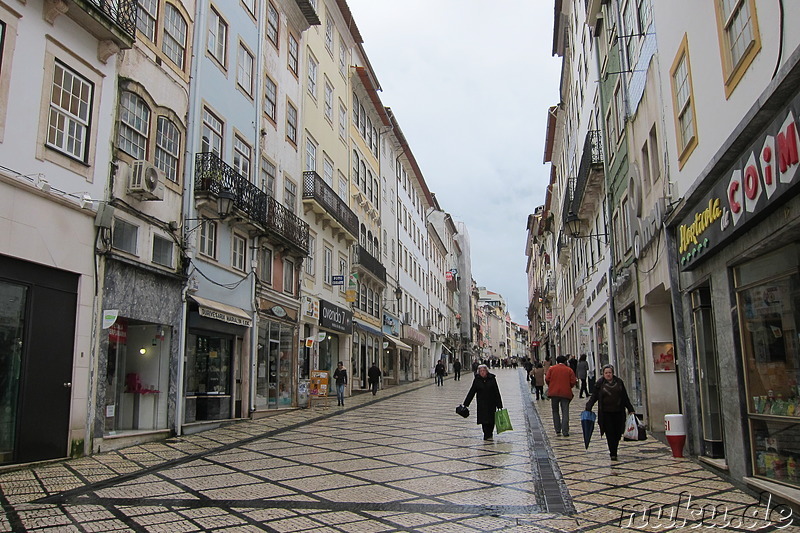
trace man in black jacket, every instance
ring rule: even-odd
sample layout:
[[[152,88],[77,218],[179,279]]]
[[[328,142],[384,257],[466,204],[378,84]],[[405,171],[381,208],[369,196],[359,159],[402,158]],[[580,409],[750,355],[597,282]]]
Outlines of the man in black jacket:
[[[382,373],[374,360],[371,367],[368,370],[368,381],[373,395],[376,395],[378,387]]]

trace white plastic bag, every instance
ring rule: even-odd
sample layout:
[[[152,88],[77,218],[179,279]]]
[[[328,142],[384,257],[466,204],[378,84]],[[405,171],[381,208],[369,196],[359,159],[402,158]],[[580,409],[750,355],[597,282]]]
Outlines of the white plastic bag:
[[[639,431],[638,426],[638,422],[635,414],[632,413],[627,416],[626,421],[625,430],[623,434],[623,438],[633,440],[638,440]]]

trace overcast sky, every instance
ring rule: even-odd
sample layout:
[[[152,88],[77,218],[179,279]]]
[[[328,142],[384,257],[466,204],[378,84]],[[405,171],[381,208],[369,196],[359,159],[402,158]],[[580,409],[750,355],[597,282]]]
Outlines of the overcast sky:
[[[435,193],[443,209],[468,226],[471,242],[473,277],[479,285],[504,296],[513,320],[526,326],[527,293],[524,252],[527,216],[544,201],[549,175],[548,167],[542,163],[547,108],[558,103],[559,61],[552,56],[553,0],[347,0],[364,41],[364,47],[382,88],[381,101],[393,110],[431,191]]]

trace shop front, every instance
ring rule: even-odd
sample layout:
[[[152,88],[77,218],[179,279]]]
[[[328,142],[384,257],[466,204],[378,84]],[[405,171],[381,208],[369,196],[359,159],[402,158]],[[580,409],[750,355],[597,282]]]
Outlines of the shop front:
[[[412,347],[411,351],[401,351],[400,379],[404,381],[415,381],[421,378],[421,374],[422,350],[428,339],[427,335],[407,324],[403,324],[402,329],[402,341]]]
[[[350,385],[354,381],[352,368],[347,368],[351,352],[347,349],[348,337],[353,335],[353,312],[325,300],[319,300],[319,332],[317,338],[318,364],[315,370],[322,370],[330,372],[331,377],[339,361],[344,363],[350,377]]]
[[[193,295],[189,308],[185,363],[185,399],[184,424],[239,418],[243,416],[242,403],[246,395],[248,379],[249,343],[252,320],[249,313],[241,308]]]
[[[354,319],[353,322],[354,328],[352,341],[353,345],[351,355],[352,381],[352,388],[366,390],[369,388],[368,379],[368,370],[372,365],[373,362],[380,363],[383,347],[383,332],[375,326],[364,322],[360,320]]]
[[[778,106],[779,90],[752,120],[762,128],[752,128],[748,142],[740,142],[716,159],[719,163],[702,182],[706,184],[681,210],[675,223],[675,254],[671,259],[681,279],[680,301],[688,339],[686,368],[679,367],[684,404],[696,431],[690,442],[696,451],[711,458],[724,458],[732,476],[753,486],[786,497],[782,485],[800,488],[800,257],[800,183],[798,150],[800,146],[800,93],[794,87],[793,96]],[[731,401],[730,395],[738,396],[738,401]]]
[[[284,303],[280,303],[263,297],[259,303],[258,340],[255,367],[255,411],[294,407],[297,403],[297,396],[300,365],[298,363],[298,310]]]
[[[398,318],[390,313],[384,312],[383,317],[383,322],[384,346],[381,370],[383,371],[385,384],[399,384],[400,380],[401,352],[411,353],[411,347],[399,338],[402,334],[402,326]]]

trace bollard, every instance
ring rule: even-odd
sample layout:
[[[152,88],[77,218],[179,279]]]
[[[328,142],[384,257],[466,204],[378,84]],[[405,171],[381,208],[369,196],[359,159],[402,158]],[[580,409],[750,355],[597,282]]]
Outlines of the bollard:
[[[684,416],[681,414],[667,414],[665,417],[665,432],[667,440],[672,450],[673,457],[678,458],[683,458],[683,450],[686,440],[686,434],[684,420]]]

